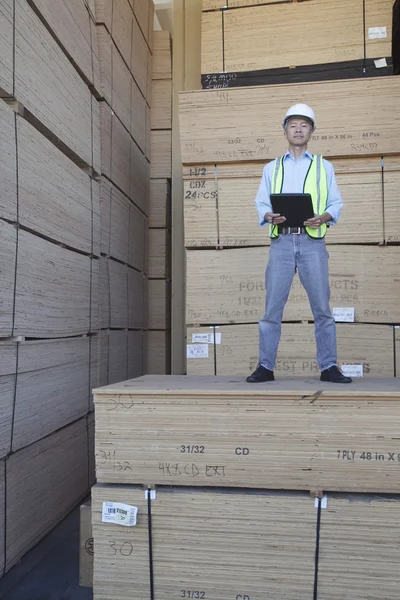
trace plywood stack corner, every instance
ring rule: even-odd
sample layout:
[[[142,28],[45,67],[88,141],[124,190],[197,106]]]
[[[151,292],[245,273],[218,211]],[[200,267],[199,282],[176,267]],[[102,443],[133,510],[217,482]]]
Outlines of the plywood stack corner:
[[[169,31],[154,31],[154,55],[152,77],[151,152],[151,170],[149,220],[148,259],[149,286],[148,290],[149,312],[149,330],[147,336],[147,373],[154,374],[170,373],[170,332],[171,324],[170,311],[171,277],[171,174],[172,162],[171,158],[172,146],[172,56],[171,52],[172,42]]]

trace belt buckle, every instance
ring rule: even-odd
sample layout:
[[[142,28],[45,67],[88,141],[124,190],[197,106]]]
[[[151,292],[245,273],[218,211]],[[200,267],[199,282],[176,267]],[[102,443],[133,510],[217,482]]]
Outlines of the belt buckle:
[[[297,231],[295,232],[290,231],[291,234],[294,235],[300,235],[301,233],[301,227],[296,227],[298,228],[289,228],[292,229],[297,229]]]

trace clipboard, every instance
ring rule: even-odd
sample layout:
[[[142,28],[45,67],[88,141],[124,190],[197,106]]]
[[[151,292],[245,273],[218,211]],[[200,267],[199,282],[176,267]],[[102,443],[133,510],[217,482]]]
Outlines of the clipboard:
[[[314,217],[314,211],[311,196],[310,194],[295,194],[284,193],[280,194],[271,194],[270,198],[272,206],[274,212],[286,217],[286,221],[282,225],[282,227],[303,227],[306,220]]]

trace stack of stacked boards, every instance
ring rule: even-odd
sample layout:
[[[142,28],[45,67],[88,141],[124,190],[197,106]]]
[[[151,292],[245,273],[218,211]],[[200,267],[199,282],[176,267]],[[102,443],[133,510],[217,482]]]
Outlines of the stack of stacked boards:
[[[149,314],[148,319],[147,362],[147,374],[163,374],[170,373],[170,349],[171,327],[170,307],[171,287],[171,180],[172,158],[172,55],[171,50],[172,40],[169,31],[154,31],[154,53],[153,66],[151,132],[152,153],[150,191],[148,259],[149,268],[148,297]]]
[[[400,393],[397,379],[371,379],[357,381],[351,389],[309,380],[288,380],[255,390],[238,378],[206,377],[147,376],[95,391],[96,419],[96,473],[98,484],[92,488],[92,517],[94,544],[94,600],[129,600],[134,589],[136,598],[192,598],[217,600],[222,597],[263,599],[268,595],[281,599],[340,598],[394,600],[397,594],[399,549],[399,470],[400,449],[396,427]],[[123,527],[114,516],[118,513],[132,525]]]
[[[340,0],[333,5],[327,0],[278,0],[229,0],[215,1],[203,0],[202,27],[202,88],[220,88],[368,77],[387,76],[398,68],[399,61],[397,47],[400,43],[400,18],[392,0]]]
[[[148,313],[148,269],[147,253],[150,203],[151,112],[154,6],[152,0],[95,0],[96,37],[99,51],[101,95],[100,107],[101,143],[100,212],[101,229],[99,277],[99,331],[93,351],[92,362],[96,379],[91,386],[103,385],[139,375],[146,372]]]
[[[145,153],[145,132],[150,139],[149,89],[150,85],[153,12],[153,2],[88,2],[84,0],[24,1],[0,1],[0,145],[3,153],[0,168],[0,403],[0,520],[4,534],[0,536],[0,574],[8,570],[86,495],[94,481],[94,421],[91,389],[95,386],[143,373],[146,288],[147,201],[150,185],[149,157]],[[108,301],[112,322],[101,311]],[[108,282],[104,273],[111,274],[112,290]],[[114,20],[102,21],[110,13]]]
[[[338,322],[339,363],[356,376],[393,376],[398,374],[395,338],[400,321],[398,264],[400,256],[400,211],[399,207],[400,147],[395,135],[397,119],[393,107],[400,92],[400,79],[388,77],[187,92],[181,94],[180,105],[182,154],[185,194],[184,198],[186,271],[187,373],[194,375],[249,375],[258,361],[258,340],[257,323],[264,313],[265,293],[264,273],[268,258],[269,235],[267,227],[260,227],[254,203],[264,165],[287,150],[281,126],[282,116],[288,107],[297,102],[311,103],[317,116],[317,128],[310,142],[310,151],[323,155],[332,162],[344,203],[341,219],[336,226],[328,229],[326,239],[330,259],[331,305]],[[296,274],[283,317],[284,324],[276,369],[283,374],[301,376],[318,373],[315,357],[312,317],[307,296]]]

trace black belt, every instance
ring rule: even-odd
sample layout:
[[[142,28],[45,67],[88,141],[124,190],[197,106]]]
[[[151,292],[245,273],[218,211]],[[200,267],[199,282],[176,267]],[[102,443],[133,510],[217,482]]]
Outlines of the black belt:
[[[305,228],[303,227],[280,227],[282,228],[278,228],[278,233],[286,235],[287,234],[293,234],[298,235],[302,233],[305,233]]]

